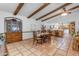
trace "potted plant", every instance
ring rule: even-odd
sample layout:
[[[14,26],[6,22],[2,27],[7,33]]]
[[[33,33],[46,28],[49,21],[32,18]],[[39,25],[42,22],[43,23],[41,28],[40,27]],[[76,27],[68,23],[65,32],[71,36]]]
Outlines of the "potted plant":
[[[6,55],[8,54],[7,51],[5,39],[2,33],[0,35],[0,55],[3,55],[1,56]]]
[[[0,40],[3,41],[4,39],[3,35],[2,34],[1,32],[0,36]]]
[[[76,33],[75,32],[71,32],[72,37],[75,37]]]

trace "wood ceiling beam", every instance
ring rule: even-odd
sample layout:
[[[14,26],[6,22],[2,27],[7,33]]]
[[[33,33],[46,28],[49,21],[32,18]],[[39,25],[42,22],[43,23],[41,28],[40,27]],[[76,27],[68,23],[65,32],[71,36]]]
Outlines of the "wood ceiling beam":
[[[77,8],[79,8],[79,5],[74,7],[69,9],[69,10],[73,10]]]
[[[37,13],[43,9],[51,3],[44,3],[43,5],[38,8],[38,9],[33,12],[32,11],[32,15],[31,13],[27,18],[30,18]]]
[[[55,15],[49,17],[43,20],[42,21],[42,22],[50,19],[60,15],[63,14],[61,13],[63,12],[59,13]],[[68,10],[69,11],[79,8],[79,4],[78,6],[73,7]]]
[[[51,11],[48,13],[36,19],[37,20],[38,20],[47,16],[57,11],[62,8],[71,4],[73,3],[65,3],[65,4],[59,7],[52,11]]]
[[[51,16],[43,20],[42,21],[42,22],[50,19],[62,14],[63,13],[58,13],[58,14]]]
[[[19,11],[20,11],[24,4],[25,3],[19,3],[13,14],[13,15],[17,15]]]

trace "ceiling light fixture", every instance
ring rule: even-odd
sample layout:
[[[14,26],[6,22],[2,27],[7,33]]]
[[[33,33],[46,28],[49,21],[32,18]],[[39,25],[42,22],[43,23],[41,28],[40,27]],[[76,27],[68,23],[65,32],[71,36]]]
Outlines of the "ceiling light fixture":
[[[69,14],[66,12],[65,12],[61,14],[61,16],[65,16]]]

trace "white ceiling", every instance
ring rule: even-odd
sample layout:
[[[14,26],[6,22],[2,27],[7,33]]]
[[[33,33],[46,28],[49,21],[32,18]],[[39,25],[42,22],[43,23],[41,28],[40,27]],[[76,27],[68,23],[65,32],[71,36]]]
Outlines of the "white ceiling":
[[[66,16],[58,16],[54,18],[52,18],[44,23],[50,23],[48,24],[54,23],[63,22],[64,24],[67,23],[65,24],[72,22],[72,21],[76,21],[77,22],[78,21],[79,23],[79,11],[75,11],[77,12],[74,12]]]
[[[42,18],[41,20],[45,19],[53,15],[55,15],[59,13],[63,12],[63,9],[61,9],[51,14],[46,17]],[[65,7],[66,9],[67,10],[76,6],[79,5],[79,4],[72,4],[70,5]],[[74,11],[73,9],[72,13]],[[77,10],[77,9],[76,8],[76,10]],[[78,10],[79,10],[79,9],[78,8]],[[57,15],[57,17],[58,17],[58,16]]]
[[[63,4],[59,3],[53,3],[49,5],[45,8],[33,16],[32,18],[36,18],[35,19],[51,11],[57,8],[62,5],[64,4],[62,3]]]
[[[21,10],[19,11],[18,15],[22,15],[26,17],[28,17],[31,13],[37,9],[42,5],[44,4],[42,3],[25,3]],[[37,13],[33,16],[30,18],[35,19],[53,10],[64,4],[65,3],[52,3],[50,4],[46,7]],[[18,5],[18,3],[0,3],[0,10],[3,11],[9,12],[13,14],[13,13]],[[56,14],[62,12],[62,9],[58,10],[60,11],[56,11],[56,12],[49,15],[41,19],[41,20]],[[77,3],[73,4],[72,4],[66,7],[66,9],[69,9],[75,6],[79,5],[79,3],[75,4]],[[78,10],[79,10],[79,9],[78,8]]]
[[[9,12],[13,13],[16,8],[16,6],[19,4],[15,3],[0,3],[0,10],[3,11]]]
[[[28,16],[35,10],[40,6],[43,4],[40,3],[28,3],[24,4],[24,5],[18,14],[22,15],[27,17]]]

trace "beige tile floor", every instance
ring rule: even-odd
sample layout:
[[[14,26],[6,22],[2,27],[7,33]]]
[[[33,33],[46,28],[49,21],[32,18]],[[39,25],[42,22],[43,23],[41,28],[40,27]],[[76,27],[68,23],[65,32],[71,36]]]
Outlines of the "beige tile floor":
[[[68,35],[64,35],[64,37],[60,38],[62,37],[52,37],[51,43],[45,43],[41,45],[41,44],[36,45],[38,46],[32,44],[34,43],[32,41],[34,40],[31,39],[22,41],[9,44],[7,44],[8,53],[10,53],[7,55],[12,56],[78,56],[79,55],[78,51],[74,51],[72,48],[72,41],[73,41],[70,35],[66,34]]]

